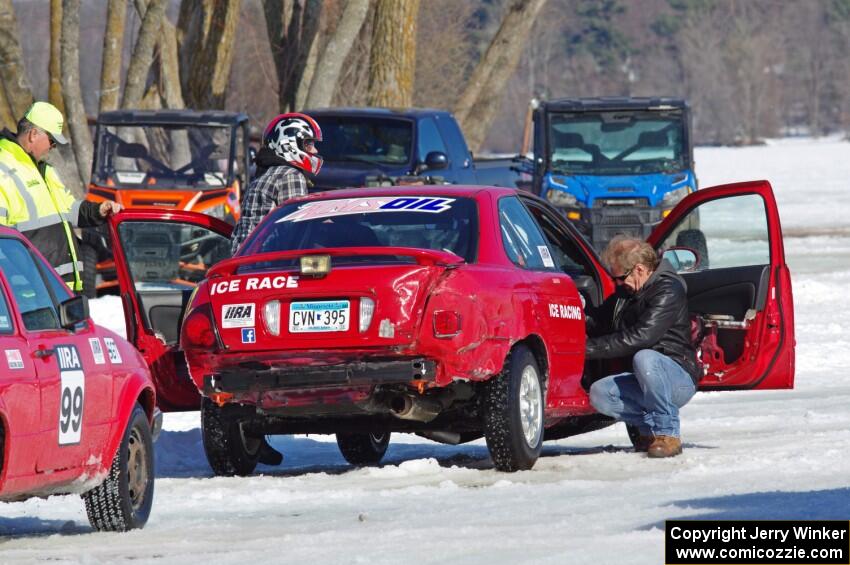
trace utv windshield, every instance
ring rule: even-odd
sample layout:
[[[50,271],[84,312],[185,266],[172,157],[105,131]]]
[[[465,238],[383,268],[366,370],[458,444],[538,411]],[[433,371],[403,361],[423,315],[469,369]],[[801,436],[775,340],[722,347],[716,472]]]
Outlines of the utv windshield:
[[[416,195],[412,196],[382,196],[310,201],[282,206],[271,213],[269,218],[254,231],[239,251],[239,256],[278,251],[349,247],[407,247],[445,251],[460,256],[468,262],[475,261],[477,246],[477,209],[474,201],[467,198],[451,198]],[[350,262],[374,262],[375,257],[354,256],[333,258],[334,264]],[[381,261],[408,261],[404,258],[382,257]],[[281,263],[266,266],[258,265],[250,268],[282,267]]]
[[[549,139],[551,170],[556,173],[591,175],[621,175],[680,172],[689,167],[689,154],[686,145],[682,111],[662,112],[654,111],[624,112],[582,113],[554,113],[549,116]]]
[[[323,141],[318,144],[319,152],[326,163],[363,163],[371,165],[404,165],[410,162],[413,142],[413,122],[406,120],[364,117],[344,117],[318,116],[317,121],[322,130]]]
[[[98,140],[93,171],[93,182],[121,188],[144,189],[194,188],[199,190],[224,187],[230,185],[235,173],[234,166],[240,162],[234,153],[241,151],[242,143],[234,143],[234,132],[229,126],[159,125],[103,126],[98,127]]]

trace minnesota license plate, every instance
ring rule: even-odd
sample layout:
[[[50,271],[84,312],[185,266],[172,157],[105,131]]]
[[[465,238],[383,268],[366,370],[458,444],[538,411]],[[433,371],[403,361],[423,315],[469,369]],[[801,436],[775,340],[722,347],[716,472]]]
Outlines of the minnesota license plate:
[[[289,331],[293,333],[322,332],[332,332],[345,331],[349,330],[350,308],[350,301],[344,300],[340,301],[294,302],[290,304]]]

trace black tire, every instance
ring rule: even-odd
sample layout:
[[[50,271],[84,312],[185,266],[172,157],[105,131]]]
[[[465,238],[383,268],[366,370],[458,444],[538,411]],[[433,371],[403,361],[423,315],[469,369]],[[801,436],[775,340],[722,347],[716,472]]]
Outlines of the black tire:
[[[215,475],[220,476],[246,476],[251,474],[257,466],[262,442],[262,438],[246,436],[241,425],[238,421],[223,417],[222,409],[208,398],[202,398],[201,417],[203,446],[208,461]]]
[[[527,347],[519,345],[509,354],[502,373],[485,383],[483,411],[484,436],[495,467],[499,471],[510,472],[531,469],[540,455],[543,439],[543,413],[545,406],[545,383],[542,378],[535,357]],[[533,385],[524,391],[523,382],[526,372],[530,380],[526,385]],[[523,420],[527,421],[528,427],[524,429]]]
[[[80,255],[79,259],[83,265],[83,270],[81,275],[83,286],[82,294],[90,298],[97,298],[97,267],[98,257],[97,250],[92,246],[84,242],[79,244],[79,251]]]
[[[342,455],[349,464],[357,466],[370,466],[379,464],[389,445],[391,432],[375,433],[350,433],[338,432],[336,436],[337,444]]]
[[[626,424],[626,428],[628,436],[633,447],[637,447],[637,442],[640,437],[640,432],[638,426]]]
[[[115,455],[107,477],[99,486],[83,494],[88,518],[93,528],[100,531],[126,531],[143,527],[149,518],[154,492],[154,454],[149,421],[143,408],[137,404],[132,412],[120,446]]]
[[[677,234],[676,243],[676,247],[686,247],[692,249],[697,252],[699,258],[698,269],[703,270],[709,268],[709,259],[706,240],[704,233],[698,229],[686,229]]]

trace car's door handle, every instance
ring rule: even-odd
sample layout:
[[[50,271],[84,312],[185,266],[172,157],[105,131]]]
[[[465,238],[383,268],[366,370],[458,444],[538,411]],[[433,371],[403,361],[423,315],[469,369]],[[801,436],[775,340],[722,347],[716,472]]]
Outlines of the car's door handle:
[[[55,349],[51,348],[40,348],[33,353],[36,358],[46,358],[55,354]]]

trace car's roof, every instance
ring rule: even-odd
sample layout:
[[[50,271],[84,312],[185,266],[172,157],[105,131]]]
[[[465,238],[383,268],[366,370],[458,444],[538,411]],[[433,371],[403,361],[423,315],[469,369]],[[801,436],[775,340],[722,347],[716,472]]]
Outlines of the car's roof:
[[[96,123],[106,125],[149,124],[176,125],[234,125],[248,120],[248,116],[242,113],[214,110],[197,111],[193,110],[118,110],[99,113]]]
[[[488,193],[498,196],[516,194],[516,189],[501,187],[454,185],[417,185],[415,186],[395,186],[360,188],[349,188],[315,193],[297,200],[317,200],[351,198],[361,198],[369,196],[396,196],[400,195],[423,196],[437,196],[461,198],[477,198],[484,193]]]
[[[370,107],[343,107],[337,108],[308,109],[302,112],[313,117],[336,116],[388,117],[403,118],[411,118],[426,117],[436,115],[449,115],[448,111],[443,109],[423,108],[392,108]]]

